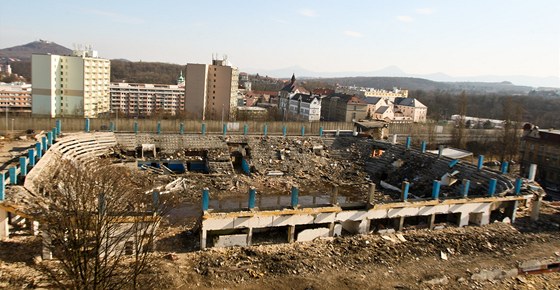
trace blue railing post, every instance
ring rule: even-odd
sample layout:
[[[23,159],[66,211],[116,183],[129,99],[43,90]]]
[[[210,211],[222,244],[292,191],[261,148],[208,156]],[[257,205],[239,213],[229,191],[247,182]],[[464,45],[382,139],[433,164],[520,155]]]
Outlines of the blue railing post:
[[[20,168],[20,172],[21,176],[26,176],[27,174],[27,158],[25,157],[21,157],[19,158]]]
[[[518,177],[517,176],[515,183],[515,195],[520,195],[521,191],[522,183],[522,178]]]
[[[57,131],[56,127],[55,127],[51,130],[53,142],[53,144],[55,140],[56,142],[57,136],[56,131]]]
[[[203,136],[206,135],[206,125],[207,124],[203,123],[201,125],[201,132]]]
[[[47,151],[49,147],[47,142],[47,138],[46,136],[42,136],[41,140],[42,142],[42,148],[46,154],[46,150]]]
[[[37,158],[37,160],[41,158],[42,156],[42,147],[40,142],[37,142],[35,145],[35,149],[37,153],[36,152]]]
[[[263,130],[263,134],[266,138],[268,131],[268,125],[266,124],[264,124]]]
[[[508,167],[509,163],[507,161],[503,161],[501,165],[501,172],[502,174],[506,174],[508,171]]]
[[[1,172],[0,175],[0,201],[4,201],[5,197],[5,172]]]
[[[323,137],[323,134],[324,130],[322,126],[320,126],[319,131],[319,136],[322,137]]]
[[[161,123],[162,122],[158,121],[157,126],[157,133],[158,135],[161,134]]]
[[[184,122],[183,124],[181,121],[179,130],[181,135],[185,134],[184,133],[184,128],[185,130],[184,126]]]
[[[461,193],[464,199],[465,198],[469,195],[468,194],[470,186],[470,180],[464,179],[463,180],[461,187]]]
[[[422,141],[421,144],[421,153],[425,153],[426,151],[426,141]]]
[[[436,180],[433,181],[432,195],[432,199],[439,199],[440,187],[440,181]]]
[[[85,132],[90,132],[90,120],[91,119],[87,118],[85,120]]]
[[[209,194],[209,190],[208,188],[204,188],[203,190],[202,199],[202,211],[207,211],[209,207],[209,198],[210,200]]]
[[[448,166],[450,167],[448,168],[451,168],[458,164],[459,160],[457,159],[453,159],[455,160],[450,161]]]
[[[138,134],[139,129],[138,122],[135,121],[134,124],[133,128],[134,126],[134,133],[137,134]]]
[[[405,142],[406,146],[405,144],[407,150],[409,150],[411,145],[411,138],[412,137],[408,136],[406,138],[406,144]]]
[[[292,208],[296,208],[298,207],[299,195],[299,190],[297,187],[293,186],[292,185],[291,192],[291,206]]]
[[[111,121],[109,125],[109,131],[112,132],[114,131],[114,123]]]
[[[255,208],[256,194],[256,189],[253,187],[252,186],[249,190],[249,195],[248,206],[249,210],[251,210]]]
[[[227,133],[227,124],[223,124],[223,136],[225,137]]]
[[[57,135],[60,135],[61,133],[61,121],[62,120],[58,119],[56,121]]]
[[[408,197],[409,190],[410,184],[409,182],[405,181],[402,183],[401,200],[403,201],[407,201]]]
[[[489,182],[488,194],[490,197],[494,196],[495,192],[496,192],[497,180],[498,179],[492,178],[491,178]]]
[[[282,127],[282,131],[283,137],[286,137],[287,135],[287,128],[285,125]]]
[[[479,155],[478,159],[477,168],[479,171],[482,170],[484,161],[484,157],[483,155]]]
[[[53,135],[51,131],[47,132],[47,141],[49,146],[52,146],[53,142]]]
[[[245,137],[248,133],[248,125],[246,124],[244,124],[243,129],[243,134]]]
[[[301,130],[301,136],[305,136],[305,127],[306,126],[302,125]]]
[[[35,150],[33,149],[29,149],[28,151],[28,155],[29,165],[30,167],[34,167],[35,165]]]
[[[15,185],[17,184],[17,168],[14,166],[13,166],[9,168],[9,172],[10,184]]]

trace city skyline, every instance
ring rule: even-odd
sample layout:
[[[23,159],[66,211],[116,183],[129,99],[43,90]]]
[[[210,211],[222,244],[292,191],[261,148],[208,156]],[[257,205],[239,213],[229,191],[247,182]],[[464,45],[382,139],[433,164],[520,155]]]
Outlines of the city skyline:
[[[208,63],[214,53],[229,56],[229,60],[242,71],[269,71],[290,68],[301,68],[308,71],[328,73],[377,71],[394,65],[409,74],[426,75],[441,73],[456,77],[488,75],[520,75],[534,77],[553,77],[560,80],[560,28],[551,22],[560,11],[559,1],[471,1],[463,3],[440,1],[396,1],[389,5],[380,1],[290,1],[263,3],[257,1],[206,3],[187,1],[164,1],[155,3],[148,1],[108,1],[82,2],[79,6],[69,1],[22,1],[10,4],[9,9],[19,13],[6,13],[0,21],[0,36],[2,48],[24,44],[39,39],[46,39],[71,48],[75,44],[89,44],[100,52],[100,56],[111,59],[123,58],[135,61],[157,61],[181,64],[192,63]]]

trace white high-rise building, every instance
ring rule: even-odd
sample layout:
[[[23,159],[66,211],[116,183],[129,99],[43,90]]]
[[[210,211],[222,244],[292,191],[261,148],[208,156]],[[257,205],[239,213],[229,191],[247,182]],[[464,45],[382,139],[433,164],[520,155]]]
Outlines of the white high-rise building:
[[[90,50],[75,50],[71,56],[65,56],[46,54],[32,54],[32,114],[55,117],[64,116],[76,116],[94,118],[103,113],[108,113],[110,109],[110,60],[99,58],[97,51]]]

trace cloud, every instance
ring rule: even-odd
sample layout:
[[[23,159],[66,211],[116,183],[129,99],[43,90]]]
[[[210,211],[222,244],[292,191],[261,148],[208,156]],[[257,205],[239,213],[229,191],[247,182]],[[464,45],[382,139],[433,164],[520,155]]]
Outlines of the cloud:
[[[396,17],[397,20],[403,22],[411,22],[415,20],[411,17],[407,15],[401,15]]]
[[[346,30],[346,31],[342,32],[346,35],[352,37],[358,38],[363,37],[363,34],[359,32],[355,31]]]
[[[435,11],[431,8],[418,8],[417,10],[416,8],[416,13],[418,14],[427,15],[435,13],[433,12]]]
[[[308,17],[316,17],[318,16],[315,10],[307,9],[301,9],[297,11],[297,13],[303,16]]]
[[[110,20],[110,21],[123,23],[128,24],[140,24],[144,22],[144,20],[140,18],[135,17],[117,13],[109,11],[106,11],[94,9],[88,9],[84,11],[87,13],[103,17],[104,17]]]

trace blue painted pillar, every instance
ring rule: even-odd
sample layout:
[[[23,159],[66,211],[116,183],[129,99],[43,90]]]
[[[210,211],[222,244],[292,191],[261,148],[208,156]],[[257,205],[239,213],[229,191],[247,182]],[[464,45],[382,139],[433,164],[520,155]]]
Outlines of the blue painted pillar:
[[[225,124],[223,124],[223,136],[225,137],[227,133],[227,125]]]
[[[401,200],[403,201],[407,201],[408,197],[409,190],[410,186],[410,183],[406,181],[405,180],[402,184]]]
[[[425,153],[426,151],[426,141],[422,141],[421,144],[421,153]]]
[[[1,172],[0,175],[0,201],[4,201],[5,197],[5,172]]]
[[[244,124],[243,129],[243,135],[245,135],[245,137],[248,133],[248,125],[246,124]]]
[[[57,135],[59,136],[61,133],[61,120],[59,119],[57,120],[56,121]]]
[[[297,187],[293,186],[292,185],[291,192],[291,204],[292,208],[296,208],[298,207],[299,197],[299,190]]]
[[[180,123],[180,127],[179,130],[181,135],[185,134],[184,133],[184,123]]]
[[[202,135],[206,135],[206,125],[207,124],[203,123],[201,125],[201,131]]]
[[[249,190],[249,195],[248,206],[249,210],[250,210],[254,209],[255,205],[256,197],[256,189],[253,187],[252,186]]]
[[[483,155],[479,155],[478,160],[477,168],[479,171],[482,170],[483,167],[484,157]]]
[[[491,178],[489,182],[488,194],[490,197],[494,196],[496,189],[497,183],[497,179],[493,178]]]
[[[322,137],[323,137],[323,131],[324,131],[322,126],[320,126],[319,131],[319,136]]]
[[[9,170],[10,184],[15,185],[17,184],[17,171],[16,173],[17,168],[14,166],[10,167]]]
[[[159,206],[159,200],[160,194],[159,192],[154,190],[152,193],[152,204],[155,211]]]
[[[461,193],[464,199],[465,198],[469,195],[468,194],[470,186],[470,181],[471,180],[463,179],[461,187]]]
[[[434,180],[433,183],[432,194],[432,198],[435,199],[439,199],[440,187],[440,181],[436,180]]]
[[[161,134],[161,124],[158,120],[157,127],[157,134]]]
[[[268,125],[266,124],[264,124],[263,133],[266,138],[268,131]]]
[[[53,142],[53,135],[51,131],[47,132],[47,141],[49,146],[52,146]]]
[[[30,167],[34,167],[35,165],[35,150],[33,149],[29,149],[28,151],[28,155],[29,165]]]
[[[109,131],[112,132],[114,131],[114,123],[111,121],[109,125]]]
[[[209,207],[209,201],[210,199],[209,194],[209,190],[208,188],[204,188],[203,190],[202,199],[202,209],[203,211],[207,211]]]
[[[282,133],[285,138],[287,135],[287,127],[284,125],[282,128]]]
[[[90,132],[90,120],[91,119],[87,118],[85,120],[85,132]]]
[[[41,143],[39,142],[38,141],[35,145],[36,156],[36,160],[40,159],[42,156],[42,152]]]
[[[55,127],[51,130],[53,142],[53,144],[55,140],[56,142],[56,135],[57,137],[56,130],[57,132],[56,127]]]
[[[522,180],[519,176],[517,179],[516,177],[515,186],[515,195],[520,195],[521,191],[522,184]]]
[[[134,133],[137,134],[139,130],[137,129],[139,129],[138,124],[138,122],[134,122]]]
[[[406,141],[405,145],[407,150],[409,150],[411,145],[411,137],[409,136],[406,137]]]
[[[20,168],[20,172],[21,176],[26,176],[27,174],[27,161],[26,157],[21,157],[19,158]]]
[[[48,149],[47,137],[46,136],[42,136],[42,140],[41,138],[42,144],[42,149],[44,150],[45,154]]]
[[[501,165],[501,172],[502,174],[506,174],[508,171],[508,167],[509,163],[507,161],[503,161]]]
[[[302,125],[301,130],[301,136],[305,136],[305,127],[306,126]]]
[[[451,168],[458,164],[459,160],[455,159],[455,160],[450,161],[448,166],[450,167],[448,168]]]

